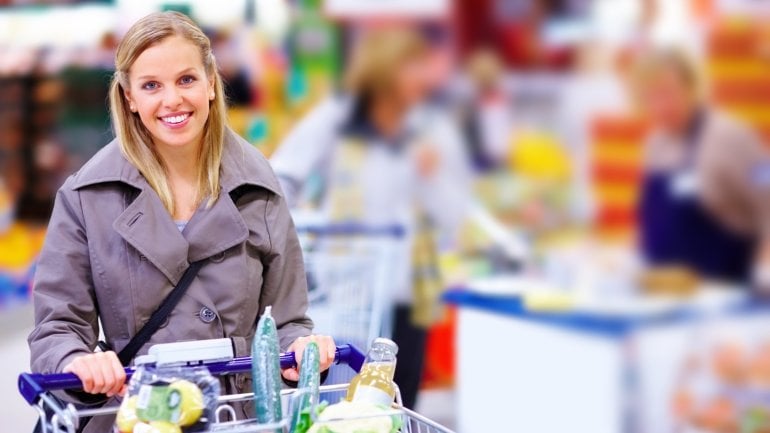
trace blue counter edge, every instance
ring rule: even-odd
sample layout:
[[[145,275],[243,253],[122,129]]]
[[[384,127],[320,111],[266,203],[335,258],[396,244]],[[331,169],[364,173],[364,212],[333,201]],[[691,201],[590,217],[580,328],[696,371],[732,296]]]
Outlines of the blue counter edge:
[[[582,312],[534,312],[526,309],[520,296],[502,296],[483,294],[471,291],[461,287],[455,287],[445,292],[442,298],[445,303],[459,307],[485,311],[504,316],[512,317],[609,338],[624,338],[631,333],[644,327],[662,326],[697,320],[705,318],[704,314],[693,309],[684,308],[650,317],[638,318],[618,316],[599,316]],[[757,314],[770,314],[770,305],[767,301],[759,303],[748,300],[746,302],[720,311],[720,316],[727,316]]]

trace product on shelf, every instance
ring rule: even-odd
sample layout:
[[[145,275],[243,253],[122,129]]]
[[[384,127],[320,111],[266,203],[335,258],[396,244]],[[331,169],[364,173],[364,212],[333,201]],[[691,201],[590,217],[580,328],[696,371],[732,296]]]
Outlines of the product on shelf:
[[[371,403],[389,407],[395,398],[396,390],[394,379],[398,346],[391,340],[384,338],[376,338],[373,343],[367,355],[366,360],[359,374],[351,380],[347,394],[347,401]]]
[[[683,376],[674,388],[671,401],[672,414],[679,425],[684,428],[697,429],[691,431],[722,433],[770,433],[770,384],[767,380],[770,375],[770,336],[763,332],[757,334],[745,332],[737,336],[720,335],[724,330],[724,325],[713,332],[709,330],[701,331],[699,342],[689,352],[683,365]]]
[[[280,390],[282,384],[281,380],[279,350],[279,345],[276,325],[271,313],[271,307],[268,306],[258,323],[252,347],[252,371],[254,399],[257,421],[261,424],[269,424],[281,422],[282,417],[282,411]]]

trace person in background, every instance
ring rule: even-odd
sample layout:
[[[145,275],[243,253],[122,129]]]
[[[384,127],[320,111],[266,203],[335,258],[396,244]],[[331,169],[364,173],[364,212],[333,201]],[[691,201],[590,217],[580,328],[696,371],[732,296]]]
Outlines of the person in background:
[[[430,60],[430,47],[419,32],[401,28],[383,28],[372,30],[361,36],[345,73],[343,92],[324,101],[310,112],[286,138],[270,160],[289,204],[298,205],[312,177],[322,179],[320,206],[324,215],[332,221],[353,221],[376,225],[398,224],[406,228],[406,241],[391,282],[392,298],[395,302],[393,338],[400,348],[395,380],[401,389],[404,405],[413,408],[421,378],[426,334],[425,327],[431,323],[440,288],[440,282],[425,280],[425,247],[429,242],[423,225],[426,221],[444,235],[452,236],[461,224],[469,197],[468,184],[470,175],[460,135],[446,116],[427,104],[428,93],[434,85],[426,65]]]
[[[738,283],[754,283],[766,289],[770,280],[770,157],[758,135],[746,125],[707,105],[701,92],[697,69],[684,53],[676,49],[666,48],[643,53],[637,62],[633,79],[637,98],[651,125],[645,151],[642,189],[638,209],[642,254],[651,267],[681,266],[706,279]]]
[[[504,66],[498,55],[492,49],[478,49],[473,53],[467,63],[467,74],[471,81],[472,91],[471,101],[465,109],[462,117],[465,123],[464,128],[473,161],[477,171],[483,172],[495,169],[506,163],[512,140],[513,127],[513,117],[510,107],[510,100],[506,94],[503,80],[504,76]]]

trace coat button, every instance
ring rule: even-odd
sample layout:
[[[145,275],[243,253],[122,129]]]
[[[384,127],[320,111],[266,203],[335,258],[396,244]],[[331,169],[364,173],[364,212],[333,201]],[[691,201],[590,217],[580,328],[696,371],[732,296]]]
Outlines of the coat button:
[[[210,323],[216,319],[216,313],[208,307],[204,307],[200,310],[199,315],[200,319],[205,323]]]

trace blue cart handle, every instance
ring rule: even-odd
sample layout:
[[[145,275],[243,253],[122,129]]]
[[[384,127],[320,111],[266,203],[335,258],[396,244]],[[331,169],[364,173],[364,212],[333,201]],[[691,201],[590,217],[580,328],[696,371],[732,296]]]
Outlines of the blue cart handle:
[[[23,373],[19,375],[18,384],[19,391],[23,397],[30,405],[37,404],[41,394],[48,391],[61,390],[73,390],[82,389],[82,383],[76,375],[71,373],[48,374],[30,373]],[[251,357],[241,357],[227,361],[202,364],[214,375],[219,376],[242,373],[251,373]],[[334,364],[347,364],[357,372],[361,369],[365,359],[365,355],[353,345],[345,344],[336,347]],[[280,354],[280,364],[282,369],[292,368],[297,365],[294,351]],[[130,366],[125,369],[127,382],[136,370]]]

